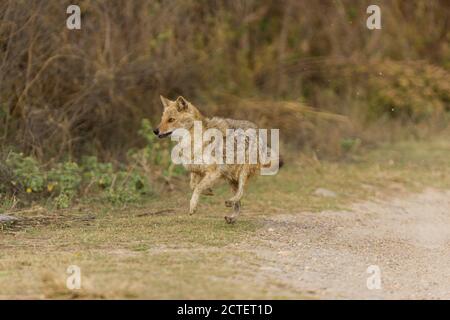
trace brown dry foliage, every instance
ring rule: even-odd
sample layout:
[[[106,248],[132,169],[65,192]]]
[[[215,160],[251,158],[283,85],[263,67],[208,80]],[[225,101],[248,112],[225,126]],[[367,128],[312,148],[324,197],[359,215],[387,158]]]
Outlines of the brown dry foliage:
[[[66,28],[66,8],[72,1],[4,0],[0,2],[0,137],[2,145],[12,145],[45,158],[94,153],[106,156],[120,154],[139,143],[137,131],[142,117],[147,117],[156,121],[160,114],[159,93],[172,97],[182,93],[206,113],[251,119],[265,126],[281,128],[283,140],[302,146],[323,147],[338,153],[340,138],[369,135],[364,130],[368,119],[377,124],[393,107],[403,111],[413,122],[428,114],[439,115],[449,106],[448,69],[450,65],[450,4],[447,0],[422,1],[377,1],[382,10],[382,31],[369,31],[366,27],[366,8],[372,1],[353,1],[237,0],[163,1],[87,0],[79,1],[82,13],[82,30],[71,31]],[[425,109],[421,107],[423,101],[427,102]]]

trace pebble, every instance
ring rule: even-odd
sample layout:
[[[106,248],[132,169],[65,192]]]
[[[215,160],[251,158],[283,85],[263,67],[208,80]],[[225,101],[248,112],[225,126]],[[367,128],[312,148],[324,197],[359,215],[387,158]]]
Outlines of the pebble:
[[[18,220],[19,219],[13,216],[0,214],[0,223],[10,223]]]
[[[337,197],[337,194],[333,191],[323,188],[319,188],[314,191],[314,193],[315,195],[325,197],[330,197],[334,198]]]

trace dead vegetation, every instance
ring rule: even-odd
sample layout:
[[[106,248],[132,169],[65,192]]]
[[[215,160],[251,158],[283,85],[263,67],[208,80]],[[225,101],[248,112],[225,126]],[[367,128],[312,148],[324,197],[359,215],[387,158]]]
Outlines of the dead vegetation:
[[[143,116],[155,120],[160,116],[159,93],[171,97],[182,94],[198,105],[205,113],[248,118],[267,126],[281,128],[283,140],[298,146],[310,147],[323,154],[339,155],[343,153],[341,144],[356,139],[376,141],[385,137],[364,129],[371,126],[395,129],[396,125],[385,124],[391,118],[414,124],[442,119],[443,110],[448,110],[449,30],[450,7],[447,1],[381,1],[383,30],[370,32],[365,26],[367,1],[252,1],[81,1],[82,29],[74,32],[65,28],[65,10],[70,1],[22,1],[5,0],[0,5],[0,142],[48,160],[90,154],[122,160],[126,150],[143,142],[137,138],[137,129]],[[241,98],[230,101],[229,95]]]

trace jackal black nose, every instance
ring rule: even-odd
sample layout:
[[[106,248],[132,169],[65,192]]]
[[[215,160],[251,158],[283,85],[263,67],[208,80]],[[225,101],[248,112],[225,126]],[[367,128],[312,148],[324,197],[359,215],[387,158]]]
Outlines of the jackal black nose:
[[[153,133],[156,135],[160,134],[159,133],[159,129],[157,128],[153,130]]]

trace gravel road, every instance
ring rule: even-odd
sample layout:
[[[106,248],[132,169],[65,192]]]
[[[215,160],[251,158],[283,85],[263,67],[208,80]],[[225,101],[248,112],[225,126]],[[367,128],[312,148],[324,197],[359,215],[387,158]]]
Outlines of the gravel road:
[[[295,298],[296,294],[323,299],[450,299],[450,191],[441,191],[429,189],[420,194],[397,196],[387,200],[368,201],[355,204],[347,211],[328,211],[317,213],[298,213],[266,217],[265,226],[254,239],[240,246],[257,254],[261,263],[256,267],[254,276],[257,281],[282,283],[286,288],[286,296]]]

